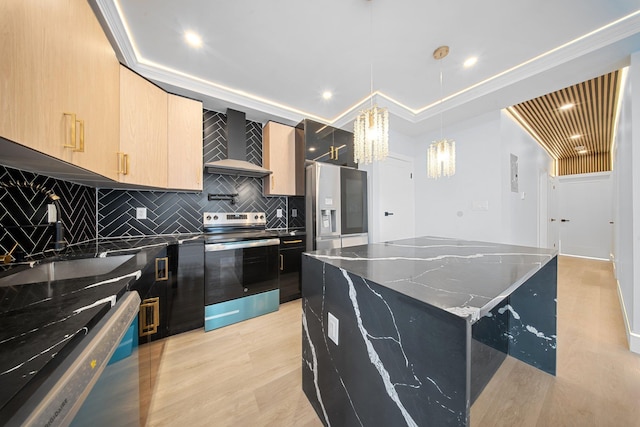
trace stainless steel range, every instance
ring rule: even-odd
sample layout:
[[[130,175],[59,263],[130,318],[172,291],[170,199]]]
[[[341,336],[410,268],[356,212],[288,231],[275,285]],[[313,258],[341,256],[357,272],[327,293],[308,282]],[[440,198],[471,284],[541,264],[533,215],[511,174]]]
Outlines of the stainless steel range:
[[[277,310],[279,303],[279,239],[276,232],[266,230],[266,216],[264,212],[220,213],[208,212],[203,214],[203,227],[205,235],[205,331],[211,330],[266,313]]]

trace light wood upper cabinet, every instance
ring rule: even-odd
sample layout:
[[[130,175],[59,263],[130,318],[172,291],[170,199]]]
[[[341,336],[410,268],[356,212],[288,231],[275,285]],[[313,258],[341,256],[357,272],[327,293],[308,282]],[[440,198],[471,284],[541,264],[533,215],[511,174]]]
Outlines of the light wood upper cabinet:
[[[263,129],[263,166],[274,173],[264,178],[263,187],[263,193],[266,195],[285,195],[289,196],[304,195],[303,170],[303,164],[297,161],[297,156],[295,136],[295,128],[274,122],[268,122]]]
[[[120,71],[120,151],[112,155],[117,158],[119,181],[123,183],[141,185],[153,187],[167,187],[167,155],[168,96],[166,92],[125,67],[121,66]]]
[[[0,50],[3,56],[0,66],[0,136],[54,157],[114,179],[116,175],[116,162],[110,154],[117,150],[119,130],[118,103],[119,66],[117,59],[87,1],[65,1],[3,0],[0,4]]]
[[[168,94],[168,188],[174,189],[203,191],[203,110],[201,102],[175,95]]]

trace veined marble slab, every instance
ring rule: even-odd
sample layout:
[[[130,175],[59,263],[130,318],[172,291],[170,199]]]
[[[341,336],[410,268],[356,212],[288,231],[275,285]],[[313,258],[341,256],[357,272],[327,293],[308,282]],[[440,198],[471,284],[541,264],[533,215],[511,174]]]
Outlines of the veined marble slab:
[[[448,311],[458,316],[467,318],[473,323],[489,312],[557,254],[555,250],[482,242],[434,237],[419,237],[383,243],[312,252],[308,255],[420,301]]]
[[[498,244],[426,237],[386,243],[307,253],[302,260],[303,343],[302,362],[303,390],[324,425],[353,426],[403,425],[410,426],[469,426],[471,405],[508,354],[551,374],[555,374],[557,257],[554,251]],[[337,339],[330,338],[330,332],[338,335]]]

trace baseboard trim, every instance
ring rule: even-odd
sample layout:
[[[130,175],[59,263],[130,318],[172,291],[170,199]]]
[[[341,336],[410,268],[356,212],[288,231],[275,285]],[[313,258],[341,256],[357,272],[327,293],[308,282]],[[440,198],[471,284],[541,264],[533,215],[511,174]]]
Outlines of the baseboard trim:
[[[632,331],[622,293],[619,281],[616,279],[618,297],[622,310],[623,317],[625,326],[625,330],[630,351],[640,354],[640,335]]]
[[[568,257],[572,257],[586,259],[604,261],[611,261],[611,259],[607,258],[592,257],[586,256],[578,255],[563,253],[559,253],[559,255]]]

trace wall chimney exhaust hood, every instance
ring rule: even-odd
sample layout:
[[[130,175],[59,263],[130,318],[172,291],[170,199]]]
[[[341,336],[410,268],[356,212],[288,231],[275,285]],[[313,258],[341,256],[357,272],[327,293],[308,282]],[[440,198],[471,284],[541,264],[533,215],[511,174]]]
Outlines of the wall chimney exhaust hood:
[[[254,177],[265,177],[273,172],[249,162],[246,160],[247,152],[246,129],[246,114],[237,110],[227,109],[227,159],[209,162],[204,165],[206,172],[218,174]]]

